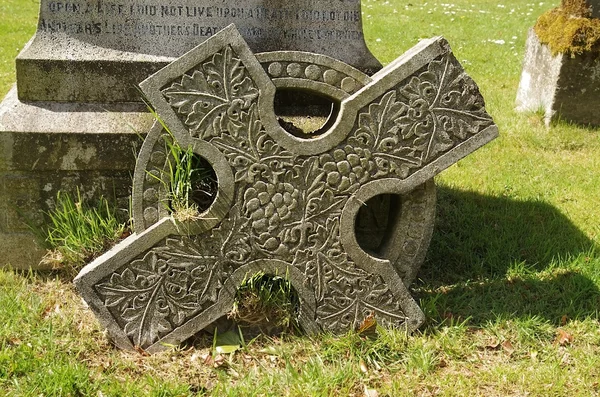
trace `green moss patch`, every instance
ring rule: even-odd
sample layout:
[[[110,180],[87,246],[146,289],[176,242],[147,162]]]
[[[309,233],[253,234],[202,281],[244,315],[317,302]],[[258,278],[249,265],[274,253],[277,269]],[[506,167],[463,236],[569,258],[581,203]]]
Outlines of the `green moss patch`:
[[[540,16],[534,28],[540,42],[548,45],[553,55],[561,54],[568,54],[572,56],[587,52],[600,50],[600,19],[590,18],[591,11],[584,0],[563,0],[560,6],[545,13]]]

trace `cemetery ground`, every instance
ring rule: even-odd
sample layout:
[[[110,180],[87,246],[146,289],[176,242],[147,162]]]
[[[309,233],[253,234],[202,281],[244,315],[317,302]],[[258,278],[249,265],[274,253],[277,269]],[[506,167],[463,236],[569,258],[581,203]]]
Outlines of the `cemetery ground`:
[[[541,13],[557,5],[559,1],[545,2],[454,0],[451,4],[434,1],[364,0],[363,7],[364,29],[370,49],[385,65],[423,38],[442,35],[449,41],[457,58],[481,88],[488,110],[500,128],[500,137],[436,177],[438,200],[436,225],[428,256],[411,291],[428,317],[425,325],[412,336],[401,331],[380,329],[377,340],[355,333],[342,336],[301,336],[261,337],[247,341],[238,349],[225,345],[232,353],[217,354],[211,335],[201,335],[183,345],[155,355],[113,349],[92,313],[85,309],[71,282],[71,274],[0,271],[0,395],[92,396],[151,395],[155,396],[222,395],[358,396],[467,395],[503,396],[510,395],[600,395],[600,131],[559,122],[546,129],[541,113],[520,114],[513,111],[527,31]],[[14,58],[36,29],[38,1],[2,0],[0,7],[0,94],[5,95],[14,81]]]

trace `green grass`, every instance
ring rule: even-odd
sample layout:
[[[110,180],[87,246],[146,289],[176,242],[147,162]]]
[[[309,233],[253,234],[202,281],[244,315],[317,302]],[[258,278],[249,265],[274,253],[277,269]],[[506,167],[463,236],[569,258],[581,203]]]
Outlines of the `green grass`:
[[[201,334],[180,348],[152,356],[118,351],[111,346],[91,313],[81,304],[68,279],[0,270],[0,395],[19,396],[39,395],[240,396],[363,396],[366,389],[377,390],[380,396],[480,395],[485,396],[587,396],[600,394],[600,193],[598,186],[600,163],[600,131],[559,122],[547,129],[539,114],[520,114],[513,111],[527,30],[543,12],[558,5],[559,1],[543,2],[458,0],[453,2],[381,0],[363,2],[366,38],[373,53],[385,63],[392,60],[424,37],[445,35],[463,66],[480,86],[489,111],[500,128],[499,138],[438,176],[438,206],[436,226],[429,253],[412,291],[427,315],[427,324],[411,337],[397,331],[379,330],[379,339],[369,340],[358,335],[278,338],[258,337],[217,365],[204,360],[212,351],[212,336]],[[2,43],[0,93],[6,93],[14,80],[13,58],[34,31],[36,4],[24,0],[4,0],[0,5]]]
[[[260,272],[245,279],[238,289],[232,310],[228,316],[242,327],[253,328],[267,334],[286,332],[293,332],[299,329],[296,319],[299,300],[287,277],[279,276],[270,276]]]
[[[163,179],[167,181],[168,201],[167,206],[177,220],[184,221],[196,218],[210,207],[216,195],[216,177],[214,171],[204,159],[194,153],[192,145],[185,148],[181,147],[170,133],[164,136],[166,148],[168,155],[168,169]]]
[[[47,213],[49,224],[41,230],[35,230],[50,251],[43,260],[53,267],[79,270],[83,265],[107,250],[121,238],[126,229],[126,224],[118,219],[117,212],[106,198],[100,197],[95,205],[90,204],[90,200],[83,199],[78,189],[76,197],[64,192],[59,192],[57,195],[55,208]]]
[[[207,210],[215,199],[217,191],[217,179],[214,171],[208,162],[203,158],[195,153],[192,146],[182,147],[167,126],[150,105],[147,107],[155,118],[162,126],[166,133],[162,135],[167,155],[167,167],[159,177],[150,173],[148,175],[160,182],[167,193],[167,198],[163,204],[176,220],[183,222],[197,219],[201,213]]]
[[[0,33],[2,40],[0,47],[0,96],[4,96],[15,82],[15,58],[24,46],[33,35],[36,29],[39,4],[39,0],[4,0],[0,2]]]

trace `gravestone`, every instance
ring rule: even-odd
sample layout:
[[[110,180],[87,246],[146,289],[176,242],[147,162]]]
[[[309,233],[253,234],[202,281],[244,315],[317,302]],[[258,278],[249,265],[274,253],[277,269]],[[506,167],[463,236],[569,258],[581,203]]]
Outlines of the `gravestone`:
[[[432,177],[496,137],[498,133],[475,83],[467,76],[443,38],[426,39],[371,77],[343,62],[320,54],[291,51],[280,51],[255,54],[232,25],[142,82],[141,87],[161,119],[147,136],[135,169],[133,203],[136,233],[84,268],[75,280],[75,286],[120,348],[138,347],[153,352],[181,342],[230,311],[239,283],[257,272],[288,277],[300,298],[298,321],[306,332],[347,332],[372,314],[380,324],[415,330],[425,318],[407,289],[428,247],[435,207]],[[169,159],[164,141],[174,140],[208,162],[216,174],[218,189],[211,207],[194,219],[178,222],[164,205],[169,200],[165,189]],[[274,99],[280,89],[313,93],[329,98],[336,105],[324,132],[314,136],[296,137],[283,128],[275,112]],[[355,232],[357,214],[372,198],[390,194],[397,200],[381,246],[369,252],[360,245]]]
[[[135,164],[135,154],[142,142],[139,136],[149,130],[154,120],[142,103],[138,83],[230,23],[235,23],[255,53],[282,49],[314,52],[341,59],[364,72],[371,73],[382,67],[366,48],[363,36],[359,0],[323,1],[308,0],[285,3],[273,0],[249,0],[244,2],[220,0],[195,1],[189,0],[87,0],[65,1],[41,0],[37,32],[16,59],[17,83],[0,105],[0,250],[3,254],[0,266],[10,265],[19,268],[36,267],[45,251],[39,245],[27,224],[39,225],[44,221],[43,212],[51,209],[58,190],[73,192],[78,186],[86,197],[103,195],[117,198],[126,209],[131,187],[131,177]]]
[[[516,100],[516,110],[522,112],[543,112],[545,122],[548,126],[553,120],[562,120],[595,127],[600,126],[600,67],[600,53],[597,49],[587,50],[577,54],[565,53],[553,54],[551,47],[546,43],[542,43],[533,28],[529,30],[526,45],[526,50]],[[591,7],[591,18],[600,18],[600,3],[596,0],[587,0],[586,4]],[[583,42],[586,37],[580,38],[576,39]],[[581,35],[589,34],[582,30]],[[575,20],[582,17],[578,16],[571,19]]]
[[[216,0],[201,1],[187,0],[82,1],[64,2],[46,0],[41,3],[38,29],[35,37],[17,58],[17,76],[20,100],[113,102],[118,101],[140,101],[137,85],[145,78],[229,24],[234,22],[254,52],[281,50],[299,50],[325,54],[346,62],[362,70],[376,71],[381,66],[366,47],[363,36],[359,0],[339,0],[334,3],[324,0],[296,1],[285,4],[277,0],[247,0],[243,2]]]

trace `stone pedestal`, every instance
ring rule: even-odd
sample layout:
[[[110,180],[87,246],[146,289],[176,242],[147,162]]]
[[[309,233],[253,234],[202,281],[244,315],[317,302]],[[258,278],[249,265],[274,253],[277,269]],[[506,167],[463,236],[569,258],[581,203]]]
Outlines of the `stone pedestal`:
[[[382,66],[367,49],[363,36],[359,0],[338,0],[334,3],[322,0],[304,0],[284,4],[277,0],[247,0],[242,3],[229,0],[212,0],[199,2],[194,0],[136,0],[125,2],[104,1],[56,2],[43,0],[41,4],[37,33],[17,58],[17,77],[20,100],[31,100],[107,102],[139,101],[140,95],[136,85],[147,77],[231,23],[236,24],[254,52],[281,50],[302,50],[328,55],[345,62],[363,71],[375,71]]]
[[[132,170],[135,164],[135,156],[143,138],[135,133],[132,128],[145,133],[152,126],[153,119],[140,104],[104,104],[40,102],[20,102],[17,97],[17,90],[13,87],[0,106],[0,251],[2,255],[0,266],[8,265],[18,268],[36,267],[45,251],[36,240],[29,226],[40,226],[44,220],[43,212],[51,208],[58,190],[73,192],[79,187],[87,198],[102,196],[119,199],[121,207],[127,209],[127,198],[131,191]]]
[[[572,56],[565,54],[553,56],[547,45],[541,43],[533,29],[530,29],[526,45],[526,52],[516,102],[518,111],[543,111],[547,125],[554,120],[563,120],[589,126],[600,126],[600,61],[600,52],[590,52],[580,55]]]
[[[382,67],[367,48],[363,36],[359,0],[340,0],[333,3],[322,0],[304,0],[284,4],[276,0],[252,0],[241,2],[226,0],[193,1],[131,0],[119,2],[104,0],[88,0],[69,2],[41,0],[37,33],[16,58],[17,85],[0,104],[0,236],[0,266],[36,267],[44,251],[37,245],[27,223],[42,224],[43,212],[51,208],[57,190],[74,191],[77,186],[88,196],[103,194],[126,202],[130,192],[136,152],[145,133],[150,130],[153,120],[142,103],[138,83],[231,23],[236,25],[254,52],[281,50],[311,51],[340,59],[369,75]]]

